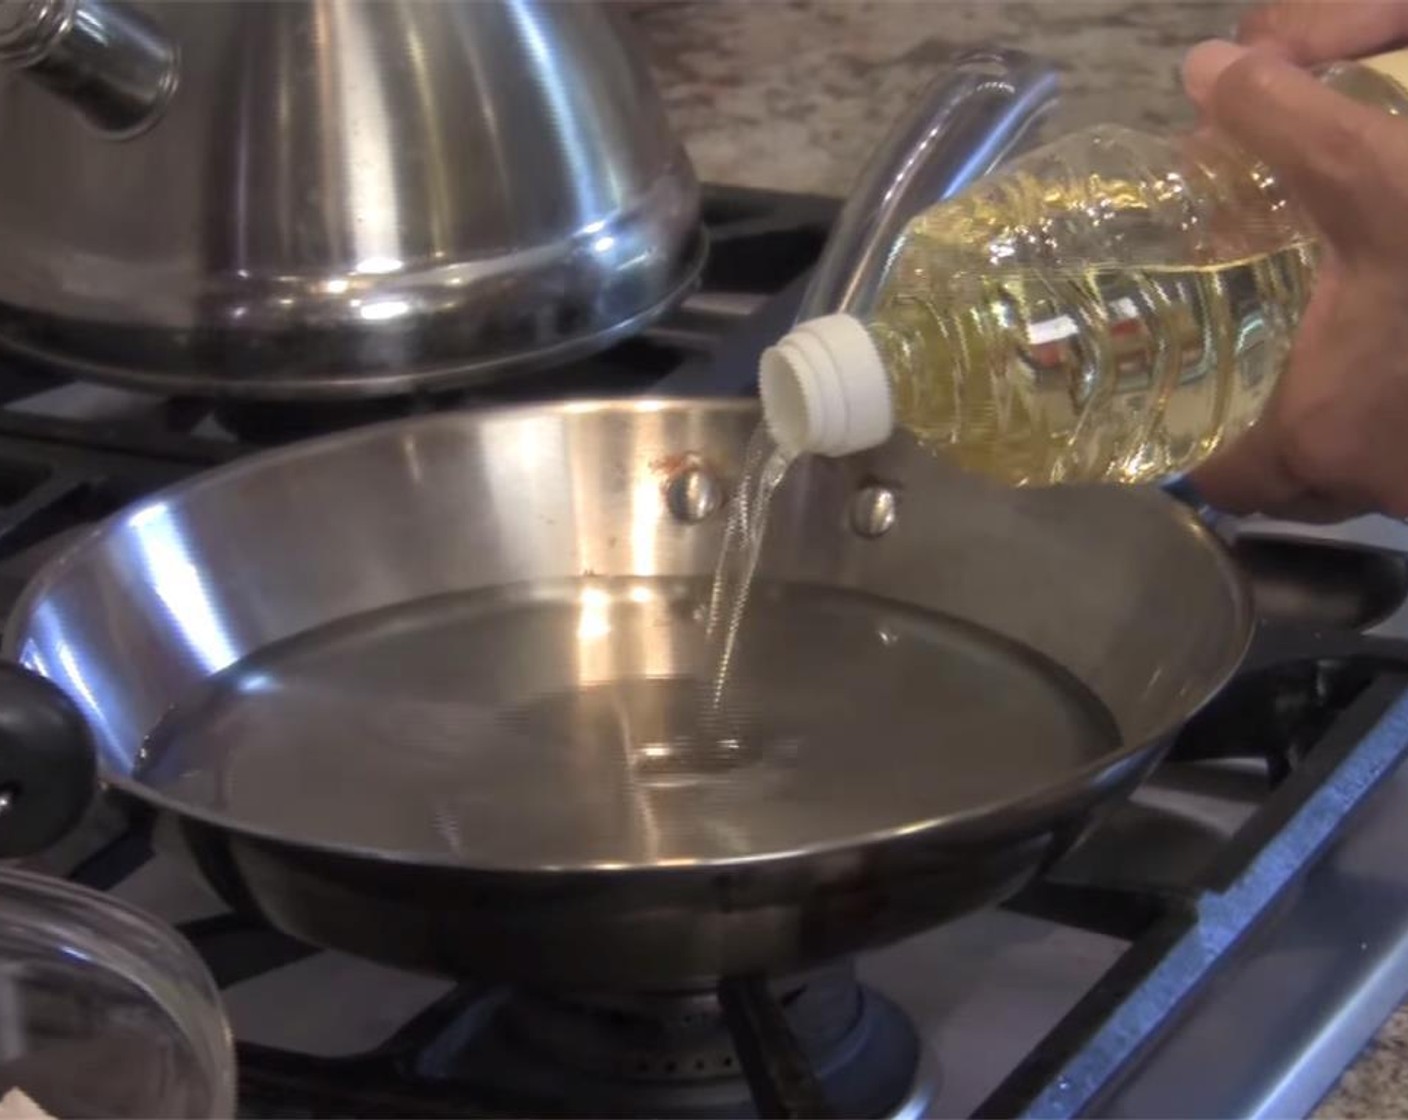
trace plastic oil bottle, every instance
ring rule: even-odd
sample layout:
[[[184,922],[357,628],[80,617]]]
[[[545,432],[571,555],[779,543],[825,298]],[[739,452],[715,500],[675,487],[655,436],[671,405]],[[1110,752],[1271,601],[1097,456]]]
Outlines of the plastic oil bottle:
[[[1106,125],[1066,136],[914,218],[895,248],[871,318],[832,315],[800,324],[764,355],[760,377],[766,424],[784,453],[846,454],[882,443],[899,425],[926,446],[962,466],[1013,484],[1040,485],[1071,481],[1146,482],[1182,473],[1254,423],[1283,368],[1315,275],[1317,252],[1311,228],[1266,169],[1223,137],[1205,131],[1168,137]],[[1357,99],[1408,116],[1408,50],[1357,63],[1336,63],[1320,71],[1322,81]]]

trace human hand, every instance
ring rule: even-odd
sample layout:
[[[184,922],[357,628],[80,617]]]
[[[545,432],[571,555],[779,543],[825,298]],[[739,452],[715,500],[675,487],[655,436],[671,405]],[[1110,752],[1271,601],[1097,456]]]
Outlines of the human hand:
[[[1237,30],[1237,41],[1242,44],[1273,51],[1303,66],[1345,59],[1352,59],[1388,51],[1408,41],[1408,4],[1401,0],[1278,0],[1255,7],[1242,18]]]
[[[1372,510],[1408,517],[1408,219],[1408,122],[1330,90],[1296,65],[1380,49],[1408,32],[1408,4],[1329,2],[1282,3],[1253,12],[1240,32],[1254,47],[1212,42],[1193,49],[1184,66],[1184,85],[1206,119],[1270,168],[1316,226],[1322,249],[1320,272],[1285,371],[1258,425],[1195,472],[1192,480],[1211,505],[1230,511],[1327,521]]]

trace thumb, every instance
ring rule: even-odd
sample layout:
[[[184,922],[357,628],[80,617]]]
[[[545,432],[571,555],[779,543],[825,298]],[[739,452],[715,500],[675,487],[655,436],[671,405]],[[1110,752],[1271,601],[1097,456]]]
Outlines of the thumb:
[[[1246,56],[1254,49],[1266,49],[1259,46],[1251,47],[1219,39],[1200,42],[1188,51],[1182,62],[1181,73],[1185,91],[1200,109],[1207,110],[1210,106],[1213,88],[1227,68]]]

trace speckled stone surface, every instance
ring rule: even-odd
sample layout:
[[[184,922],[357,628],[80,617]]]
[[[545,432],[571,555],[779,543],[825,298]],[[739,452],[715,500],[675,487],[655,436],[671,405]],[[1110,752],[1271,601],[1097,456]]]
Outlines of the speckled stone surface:
[[[1064,73],[1064,102],[1047,127],[1048,135],[1100,121],[1157,127],[1187,122],[1190,115],[1179,93],[1175,67],[1184,50],[1199,39],[1227,34],[1243,5],[1235,0],[1156,0],[1150,4],[1111,0],[702,0],[695,2],[631,3],[630,16],[651,54],[669,111],[703,179],[777,189],[844,195],[875,141],[956,49],[992,43],[1037,51],[1058,62]],[[1408,1117],[1408,1009],[1394,1017],[1316,1113],[1323,1118]]]
[[[1175,71],[1182,52],[1196,40],[1229,32],[1241,5],[1230,0],[1168,0],[1142,4],[1104,0],[843,0],[704,0],[631,5],[632,19],[649,46],[671,115],[703,178],[780,189],[844,195],[873,144],[955,51],[988,43],[1038,50],[1062,66],[1065,80],[1063,103],[1048,127],[1052,132],[1101,120],[1154,127],[1188,119]]]

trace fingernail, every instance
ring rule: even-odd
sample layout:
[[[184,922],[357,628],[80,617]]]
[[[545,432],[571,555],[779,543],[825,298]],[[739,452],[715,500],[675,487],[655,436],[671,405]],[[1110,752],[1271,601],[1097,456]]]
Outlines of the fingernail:
[[[1208,40],[1193,47],[1184,58],[1182,66],[1182,78],[1185,89],[1191,99],[1200,106],[1206,103],[1217,80],[1228,67],[1248,53],[1249,48],[1224,40]]]

